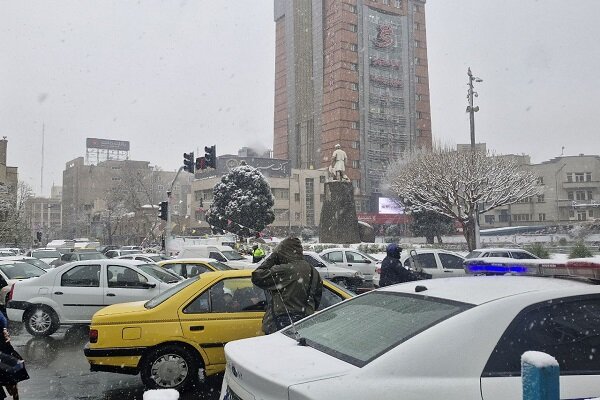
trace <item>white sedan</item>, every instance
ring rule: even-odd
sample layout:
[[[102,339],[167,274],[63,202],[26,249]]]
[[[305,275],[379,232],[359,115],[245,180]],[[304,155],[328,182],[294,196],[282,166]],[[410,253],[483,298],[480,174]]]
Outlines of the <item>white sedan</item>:
[[[89,324],[94,313],[104,307],[112,304],[150,299],[168,289],[183,278],[174,275],[155,265],[133,260],[98,259],[68,263],[50,270],[39,277],[17,282],[12,286],[6,308],[9,321],[23,322],[28,332],[35,336],[47,336],[55,332],[61,324]]]
[[[425,273],[429,274],[434,278],[450,277],[465,276],[465,271],[463,264],[465,258],[459,254],[453,252],[440,249],[419,249],[415,250],[405,251],[401,254],[400,260],[405,268],[415,270],[422,268]],[[379,287],[380,273],[380,266],[378,266],[373,281],[374,287]]]
[[[370,284],[372,282],[376,267],[380,265],[381,261],[369,255],[352,248],[332,248],[322,251],[319,255],[328,262],[333,263],[339,266],[352,269],[352,270],[360,272],[363,276],[365,281]]]
[[[271,335],[231,342],[224,346],[227,364],[220,399],[316,399],[340,399],[421,400],[442,398],[446,400],[501,400],[522,398],[521,355],[527,351],[541,351],[553,356],[560,363],[560,399],[583,399],[600,396],[600,365],[597,351],[600,347],[600,287],[592,280],[523,276],[470,276],[448,279],[437,279],[405,283],[375,290],[333,306]]]

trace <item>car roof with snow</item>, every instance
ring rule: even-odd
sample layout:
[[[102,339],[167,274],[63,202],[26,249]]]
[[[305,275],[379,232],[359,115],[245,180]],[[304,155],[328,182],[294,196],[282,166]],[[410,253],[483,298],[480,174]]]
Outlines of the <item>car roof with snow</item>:
[[[574,279],[565,279],[550,277],[522,276],[502,275],[504,276],[476,276],[445,278],[411,282],[389,286],[379,289],[379,291],[426,295],[431,297],[450,300],[477,305],[502,299],[513,296],[524,296],[536,292],[572,292],[573,294],[600,293],[600,286],[591,281]]]

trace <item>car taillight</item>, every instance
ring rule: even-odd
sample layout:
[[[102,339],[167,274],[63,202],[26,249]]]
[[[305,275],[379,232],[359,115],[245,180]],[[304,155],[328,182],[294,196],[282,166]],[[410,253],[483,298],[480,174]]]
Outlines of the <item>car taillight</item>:
[[[97,343],[98,339],[98,331],[95,329],[90,329],[89,332],[89,342],[92,343]]]
[[[9,301],[12,300],[13,297],[15,284],[12,284],[11,289],[9,292],[7,300]]]

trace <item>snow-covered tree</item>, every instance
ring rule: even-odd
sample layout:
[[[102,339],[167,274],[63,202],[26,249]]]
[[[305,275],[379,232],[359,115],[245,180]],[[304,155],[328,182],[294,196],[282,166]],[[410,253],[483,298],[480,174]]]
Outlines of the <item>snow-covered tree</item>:
[[[455,229],[453,219],[437,212],[424,210],[424,211],[413,212],[411,216],[412,220],[410,227],[412,233],[416,236],[421,236],[426,238],[426,243],[433,244],[436,236],[438,240],[438,243],[442,243],[441,236],[448,234],[454,233]]]
[[[526,198],[540,193],[535,174],[519,165],[514,158],[487,154],[480,152],[460,152],[447,148],[435,148],[431,151],[423,151],[412,153],[390,166],[387,176],[390,191],[396,195],[402,203],[409,206],[409,210],[414,212],[431,211],[447,216],[460,223],[470,251],[475,247],[475,213],[482,214],[498,207],[516,203]]]
[[[28,218],[27,202],[29,198],[33,196],[31,187],[24,182],[19,181],[16,187],[1,185],[0,188],[0,242],[13,245],[20,246],[24,245],[29,246],[32,241],[32,235]]]
[[[274,200],[269,184],[261,173],[255,168],[242,164],[223,176],[213,189],[214,200],[206,213],[206,220],[215,231],[221,232],[226,231],[236,234],[241,237],[250,237],[261,231],[275,220],[273,208]]]

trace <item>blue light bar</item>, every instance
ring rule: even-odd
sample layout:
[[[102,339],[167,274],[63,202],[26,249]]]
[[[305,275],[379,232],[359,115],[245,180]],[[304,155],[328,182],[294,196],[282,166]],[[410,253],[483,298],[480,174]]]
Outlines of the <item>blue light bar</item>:
[[[525,273],[530,272],[528,267],[524,266],[516,265],[499,265],[483,264],[478,265],[467,265],[468,271],[474,273],[485,273],[483,272],[492,273],[502,274],[511,273]]]

